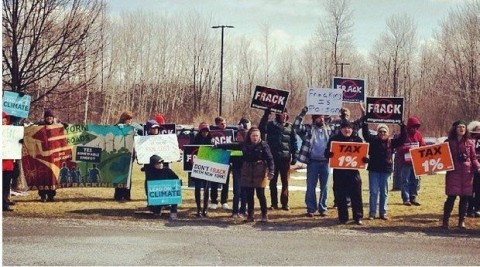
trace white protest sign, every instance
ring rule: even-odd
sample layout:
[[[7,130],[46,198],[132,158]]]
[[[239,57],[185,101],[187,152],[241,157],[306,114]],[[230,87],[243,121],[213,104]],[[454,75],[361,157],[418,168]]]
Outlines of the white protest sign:
[[[308,108],[307,114],[332,115],[336,115],[340,114],[340,109],[342,108],[343,90],[341,89],[317,88],[308,88],[307,93],[306,105]]]
[[[137,159],[139,164],[150,164],[150,157],[153,155],[157,155],[161,157],[165,162],[169,162],[178,161],[180,158],[180,152],[179,148],[178,141],[176,134],[165,134],[161,135],[141,136],[134,136],[134,142]]]
[[[214,182],[225,184],[227,179],[229,166],[228,164],[223,164],[197,158],[194,160],[194,164],[191,173],[192,177],[209,181]]]
[[[23,139],[24,135],[24,127],[22,126],[2,125],[2,159],[22,159],[22,146],[19,142],[20,139]]]

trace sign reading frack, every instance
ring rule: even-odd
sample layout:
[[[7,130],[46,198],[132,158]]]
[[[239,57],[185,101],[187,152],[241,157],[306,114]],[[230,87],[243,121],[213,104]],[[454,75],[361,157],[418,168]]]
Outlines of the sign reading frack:
[[[404,108],[403,102],[403,98],[399,97],[391,97],[387,98],[375,97],[367,97],[366,104],[366,119],[367,123],[385,123],[394,124],[401,123],[403,119],[403,112]]]
[[[337,89],[343,89],[343,102],[364,102],[365,96],[365,81],[362,79],[356,79],[337,77],[333,77],[333,84],[332,88]]]
[[[275,113],[282,113],[286,106],[287,100],[289,95],[288,91],[277,89],[260,86],[257,85],[255,88],[251,104],[251,107],[260,109],[265,110],[269,109]]]
[[[336,115],[340,114],[340,110],[342,107],[342,97],[343,91],[340,89],[318,88],[309,88],[307,92],[306,106],[309,108],[307,114],[332,115]]]
[[[176,134],[176,124],[160,124],[159,130],[159,134]]]

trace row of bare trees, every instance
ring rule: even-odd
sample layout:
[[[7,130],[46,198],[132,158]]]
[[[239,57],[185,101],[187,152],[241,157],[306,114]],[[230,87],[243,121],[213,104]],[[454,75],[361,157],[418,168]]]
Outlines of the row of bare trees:
[[[211,29],[213,17],[193,11],[183,16],[173,16],[147,11],[133,11],[114,16],[107,13],[107,6],[104,0],[3,0],[3,87],[33,96],[32,120],[41,116],[44,108],[54,109],[62,121],[113,124],[123,110],[133,110],[140,122],[158,113],[166,114],[167,121],[188,124],[211,120],[217,115],[219,94],[220,35]],[[266,22],[259,25],[260,38],[235,34],[235,29],[225,31],[224,72],[224,116],[233,124],[245,115],[257,123],[261,112],[250,108],[251,93],[257,84],[291,91],[288,106],[290,114],[294,115],[304,106],[306,87],[330,87],[332,76],[340,76],[346,62],[344,77],[366,78],[369,96],[397,96],[405,98],[405,116],[417,115],[423,122],[425,132],[434,135],[444,135],[452,121],[461,118],[466,120],[479,119],[480,109],[480,0],[464,2],[442,20],[434,38],[420,43],[417,37],[417,26],[415,19],[405,14],[397,14],[387,19],[384,32],[377,40],[367,56],[359,53],[353,42],[354,25],[350,0],[324,0],[325,14],[319,14],[317,30],[308,43],[302,47],[278,43],[273,39],[272,25]]]

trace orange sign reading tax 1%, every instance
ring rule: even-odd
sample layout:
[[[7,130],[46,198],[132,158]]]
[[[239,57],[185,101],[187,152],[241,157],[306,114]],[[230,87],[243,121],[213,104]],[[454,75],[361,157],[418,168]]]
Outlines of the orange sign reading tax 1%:
[[[410,149],[410,153],[411,155],[414,172],[416,176],[438,172],[443,171],[447,171],[454,170],[454,166],[448,142],[439,144],[424,146]]]
[[[329,160],[329,167],[336,169],[365,169],[367,164],[363,162],[363,158],[368,156],[369,143],[347,142],[343,142],[331,141],[331,148],[330,152],[333,152],[333,156]]]

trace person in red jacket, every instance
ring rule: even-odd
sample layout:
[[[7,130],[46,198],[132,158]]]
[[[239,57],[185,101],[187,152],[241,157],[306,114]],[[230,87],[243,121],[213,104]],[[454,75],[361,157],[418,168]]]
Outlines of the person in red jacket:
[[[2,210],[5,211],[12,211],[14,210],[9,207],[9,197],[11,185],[11,182],[14,175],[14,160],[10,159],[2,159],[2,180],[3,184],[2,197]],[[4,112],[2,112],[2,125],[9,125],[10,123],[10,117]]]
[[[400,157],[400,174],[403,184],[401,192],[402,197],[404,205],[409,206],[413,205],[420,206],[420,204],[417,200],[418,192],[420,185],[420,177],[415,175],[413,169],[410,152],[409,153],[409,149],[418,147],[426,145],[420,132],[419,129],[421,125],[420,120],[416,117],[410,117],[407,121],[407,136],[404,144],[397,151],[397,156]]]
[[[467,211],[467,202],[469,197],[472,196],[473,190],[473,180],[474,172],[480,172],[480,164],[477,160],[474,141],[470,138],[466,123],[462,121],[455,121],[450,130],[446,141],[449,145],[454,165],[454,170],[450,171],[447,171],[445,178],[445,190],[447,197],[445,204],[444,202],[443,228],[448,229],[450,215],[453,209],[454,203],[457,196],[460,196],[459,209],[459,217],[458,228],[466,228],[464,222]]]

